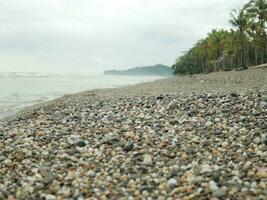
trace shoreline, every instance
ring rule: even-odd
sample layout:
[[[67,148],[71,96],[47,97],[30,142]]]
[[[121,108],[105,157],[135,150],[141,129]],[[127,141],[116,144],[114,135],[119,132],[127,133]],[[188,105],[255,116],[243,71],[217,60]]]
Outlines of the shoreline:
[[[214,74],[216,80],[216,76],[221,76],[232,73],[234,74],[241,75],[247,74],[248,75],[252,75],[253,79],[257,75],[261,75],[263,80],[267,81],[261,73],[257,73],[261,71],[267,75],[266,71],[266,67],[255,66],[245,71],[226,71],[214,72],[207,74],[185,75],[178,75],[170,77],[162,78],[152,81],[144,82],[131,85],[127,85],[119,87],[109,88],[103,88],[83,91],[76,93],[70,94],[66,94],[60,97],[47,101],[40,103],[35,104],[28,106],[17,112],[6,117],[0,118],[0,121],[11,120],[15,118],[19,117],[32,111],[33,110],[40,108],[44,106],[48,106],[54,102],[62,100],[64,101],[67,98],[72,98],[76,96],[89,95],[92,93],[92,95],[109,96],[107,95],[116,96],[121,95],[125,95],[124,90],[131,90],[131,93],[126,91],[126,96],[137,95],[149,95],[164,94],[182,92],[182,95],[190,94],[195,92],[196,93],[221,92],[221,93],[225,92],[226,93],[232,91],[243,91],[247,89],[252,89],[252,87],[263,87],[263,90],[267,90],[267,86],[258,86],[254,81],[253,86],[249,86],[245,84],[240,87],[232,88],[225,88],[220,84],[218,88],[212,87],[202,87],[202,92],[195,86],[190,88],[186,88],[181,90],[176,88],[170,89],[170,87],[166,85],[169,81],[170,84],[177,82],[177,84],[182,84],[185,79],[187,85],[194,84],[198,83],[204,85],[206,84],[204,80],[208,77],[213,77]],[[157,87],[152,90],[153,91],[149,91],[150,87],[154,85]],[[243,83],[242,78],[241,77],[239,82]],[[245,77],[245,79],[251,78],[252,77]],[[251,74],[252,72],[256,72],[255,74]],[[211,83],[215,81],[211,79]],[[141,89],[143,85],[145,89]],[[137,89],[139,93],[135,93]],[[238,79],[236,84],[239,84]],[[174,86],[180,86],[178,85],[171,85]],[[160,91],[154,91],[158,89]],[[232,86],[231,83],[228,85]],[[234,77],[233,75],[230,79]],[[163,88],[161,85],[162,82]],[[108,95],[103,94],[107,93]],[[223,86],[227,86],[227,84]]]
[[[183,95],[195,93],[222,92],[220,93],[234,92],[239,90],[242,91],[249,89],[251,90],[254,87],[263,87],[263,90],[267,90],[266,84],[262,86],[258,85],[254,82],[253,86],[249,86],[243,83],[242,79],[245,78],[246,79],[255,78],[255,76],[260,75],[262,76],[262,80],[266,80],[262,74],[257,72],[263,71],[262,72],[267,75],[266,71],[266,67],[261,68],[260,66],[256,66],[249,69],[245,71],[229,71],[213,72],[208,74],[186,75],[175,76],[163,78],[152,81],[144,82],[131,85],[127,85],[119,87],[109,88],[105,88],[89,90],[71,94],[66,94],[60,97],[47,101],[28,106],[17,112],[6,117],[0,118],[0,122],[13,119],[21,116],[41,107],[50,105],[57,101],[63,101],[67,98],[75,98],[75,96],[92,95],[108,96],[109,95],[114,96],[123,95],[127,96],[136,95],[150,95],[174,93],[181,92]],[[216,81],[216,76],[222,76],[225,74],[231,74],[231,73],[239,75],[251,75],[251,77],[241,77],[237,81],[237,88],[227,88],[227,84],[221,85],[220,84],[218,88],[213,87],[201,87],[202,91],[199,90],[196,85],[192,87],[181,89],[174,88],[170,89],[171,87],[175,86],[179,87],[178,83],[183,85],[183,81],[186,81],[186,85],[196,84],[205,85],[205,80],[207,77],[211,77],[210,83]],[[233,81],[234,76],[230,77],[230,81]],[[150,86],[154,89],[149,92]],[[228,86],[233,86],[231,82],[230,82]],[[131,92],[123,92],[127,90],[131,90]],[[239,85],[238,81],[244,85]],[[176,82],[178,82],[175,85],[171,85]],[[215,75],[214,80],[211,79]],[[170,82],[170,87],[167,85]],[[161,82],[164,86],[162,88]],[[152,86],[155,84],[156,88]],[[255,74],[250,74],[255,72]],[[138,91],[136,94],[136,90]],[[223,87],[226,86],[226,88]]]
[[[59,99],[63,99],[63,98],[72,96],[79,95],[82,93],[88,93],[100,90],[110,90],[120,88],[125,88],[130,87],[136,85],[148,83],[153,82],[158,80],[170,78],[171,77],[167,77],[163,76],[161,77],[157,77],[159,78],[153,81],[144,81],[140,83],[130,84],[126,84],[121,86],[117,86],[104,88],[99,88],[88,90],[78,92],[74,93],[68,93],[61,96],[55,97],[49,100],[44,101],[39,103],[31,103],[30,105],[26,106],[19,110],[13,113],[0,116],[0,122],[2,121],[9,120],[18,116],[24,115],[23,114],[23,113],[27,114],[28,112],[32,112],[30,111],[36,109],[39,107],[45,106],[45,105],[54,102],[52,101],[56,101]]]
[[[98,89],[65,96],[30,108],[22,113],[0,122],[0,197],[4,199],[38,199],[42,198],[47,200],[76,199],[139,199],[145,198],[158,199],[253,199],[265,199],[267,187],[267,166],[266,162],[267,150],[266,120],[267,112],[267,69],[250,69],[246,71],[219,72],[199,75],[174,77],[120,88],[108,89]]]

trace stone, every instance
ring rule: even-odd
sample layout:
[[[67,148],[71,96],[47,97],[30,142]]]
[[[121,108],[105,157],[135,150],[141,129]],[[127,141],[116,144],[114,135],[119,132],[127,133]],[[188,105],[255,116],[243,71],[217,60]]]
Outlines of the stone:
[[[152,157],[150,155],[146,154],[144,155],[143,164],[146,165],[152,165],[153,164]]]
[[[157,97],[158,100],[161,100],[165,97],[162,95],[158,96]]]
[[[267,168],[259,168],[257,171],[256,176],[259,178],[267,178]]]
[[[178,173],[180,169],[181,168],[177,165],[173,165],[175,166],[171,166],[170,169],[171,176],[177,176]]]
[[[211,127],[213,123],[211,121],[207,121],[205,124],[206,127]]]
[[[0,191],[0,200],[6,200],[7,199],[5,195]]]
[[[113,145],[119,142],[119,138],[109,134],[105,135],[105,137],[103,138],[103,142],[104,144]]]
[[[179,108],[178,104],[173,102],[174,103],[170,103],[167,107],[167,110],[175,110]]]
[[[172,178],[168,180],[167,183],[168,188],[172,188],[176,187],[178,183],[176,179]]]
[[[124,145],[123,150],[127,152],[132,150],[134,147],[134,146],[133,142],[128,142]]]
[[[238,97],[239,95],[238,94],[233,92],[234,93],[230,93],[230,96],[234,97]]]
[[[253,139],[253,142],[256,144],[260,144],[261,143],[261,139],[258,137],[257,137]]]
[[[218,190],[219,189],[216,182],[212,180],[210,181],[209,182],[209,189],[213,192]]]
[[[75,142],[75,145],[79,147],[83,147],[86,146],[86,142],[83,140],[77,140],[79,141]]]
[[[221,188],[219,189],[218,189],[214,191],[213,190],[212,196],[218,198],[222,198],[226,196],[227,194],[227,192],[225,188]]]
[[[48,194],[44,196],[45,200],[56,200],[56,196],[55,196],[51,194]]]
[[[267,94],[263,75],[267,72],[263,70],[256,76],[257,70],[249,69],[243,72],[230,72],[231,78],[226,80],[227,72],[219,73],[219,80],[216,73],[196,75],[193,79],[186,76],[174,77],[166,80],[170,85],[164,86],[165,80],[156,81],[157,88],[149,90],[154,83],[130,87],[129,89],[96,90],[96,97],[88,95],[92,92],[85,92],[60,98],[47,104],[38,105],[32,110],[6,120],[0,120],[0,177],[0,200],[29,199],[57,200],[66,199],[80,200],[85,199],[188,199],[211,199],[215,200],[232,199],[265,199],[266,194],[267,180],[265,159],[267,155],[265,141],[267,137],[265,117],[266,110],[261,103],[263,93]],[[229,94],[235,90],[241,93],[236,99]],[[258,89],[250,87],[249,79],[257,85]],[[196,84],[200,79],[204,79],[205,84]],[[231,85],[234,80],[242,84]],[[156,99],[162,92],[163,99]],[[44,120],[46,124],[39,123],[38,119]],[[242,78],[251,77],[245,82]],[[61,112],[55,115],[56,110]]]
[[[26,186],[19,188],[16,193],[16,198],[22,200],[27,199],[29,195],[29,188]]]
[[[207,164],[203,164],[202,166],[201,164],[201,173],[205,173],[212,172],[212,167],[211,166]]]
[[[246,170],[247,170],[251,167],[252,163],[253,162],[248,161],[244,164],[243,168]]]

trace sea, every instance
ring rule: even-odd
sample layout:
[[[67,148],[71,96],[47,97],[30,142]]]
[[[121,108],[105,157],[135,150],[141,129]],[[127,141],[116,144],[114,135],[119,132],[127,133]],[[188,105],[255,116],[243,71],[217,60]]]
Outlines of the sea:
[[[73,94],[78,92],[96,89],[107,88],[116,88],[124,86],[131,85],[139,83],[148,82],[163,78],[159,76],[128,76],[106,75],[84,75],[62,74],[55,74],[33,73],[24,73],[15,72],[11,73],[0,73],[0,119],[14,114],[29,106],[40,103],[60,97],[67,94]]]

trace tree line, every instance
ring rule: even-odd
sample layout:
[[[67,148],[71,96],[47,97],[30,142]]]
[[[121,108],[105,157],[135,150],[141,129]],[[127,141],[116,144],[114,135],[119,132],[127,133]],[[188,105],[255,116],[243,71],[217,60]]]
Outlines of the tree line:
[[[193,47],[176,60],[175,64],[172,66],[175,74],[186,74],[207,73],[221,70],[246,69],[250,66],[267,63],[267,15],[267,0],[251,0],[242,7],[234,10],[230,14],[230,19],[229,21],[232,26],[232,30],[215,29],[208,33],[207,37],[198,41]]]

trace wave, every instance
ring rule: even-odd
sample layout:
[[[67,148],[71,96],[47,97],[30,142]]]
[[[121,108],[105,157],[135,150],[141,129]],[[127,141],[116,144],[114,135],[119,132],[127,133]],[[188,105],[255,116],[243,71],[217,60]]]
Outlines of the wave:
[[[0,73],[0,78],[6,78],[21,77],[47,77],[48,75],[49,74],[41,73],[35,73],[19,72],[10,72],[8,73]]]
[[[60,96],[42,96],[39,98],[34,100],[22,101],[20,99],[20,101],[13,99],[13,102],[12,100],[6,101],[0,101],[0,119],[5,117],[10,116],[16,113],[21,110],[30,106],[35,105],[39,103],[42,103],[47,101],[52,100]]]
[[[8,72],[6,73],[0,72],[0,78],[17,78],[22,77],[39,78],[54,78],[58,77],[67,78],[86,78],[95,79],[100,77],[99,75],[85,74],[72,74],[50,73],[46,73],[24,72]]]

